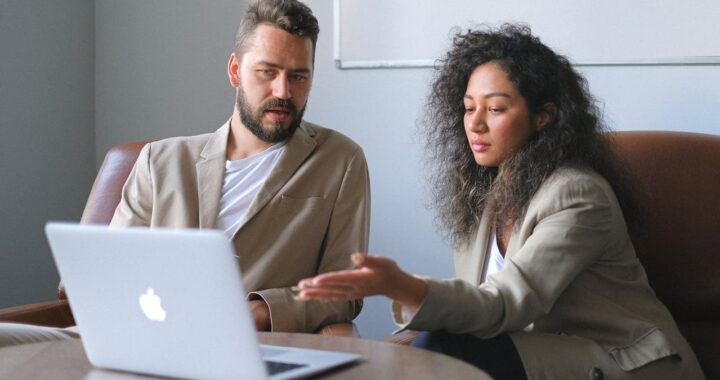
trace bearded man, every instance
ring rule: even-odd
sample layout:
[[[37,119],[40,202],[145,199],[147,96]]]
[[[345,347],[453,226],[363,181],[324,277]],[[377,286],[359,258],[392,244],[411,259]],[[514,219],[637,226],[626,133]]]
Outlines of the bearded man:
[[[243,14],[227,70],[230,84],[236,89],[236,103],[231,118],[215,132],[191,137],[177,137],[149,143],[143,148],[124,186],[121,200],[111,222],[112,226],[141,226],[169,228],[205,228],[222,230],[233,243],[257,330],[266,331],[313,332],[328,324],[351,321],[361,310],[362,300],[330,302],[296,300],[291,287],[303,278],[351,267],[350,254],[368,249],[370,199],[367,166],[361,147],[339,133],[302,120],[313,78],[314,56],[319,27],[316,19],[308,7],[296,0],[259,0],[251,3]],[[77,330],[2,323],[0,327],[0,346],[78,337]]]
[[[368,249],[370,199],[367,166],[361,147],[340,133],[302,121],[313,78],[314,56],[319,26],[309,7],[295,0],[252,1],[243,15],[227,69],[230,84],[236,89],[236,103],[230,120],[213,133],[196,136],[172,138],[151,143],[143,148],[123,190],[122,199],[111,222],[112,226],[141,226],[179,228],[214,228],[223,230],[234,245],[238,262],[242,270],[252,312],[258,330],[273,331],[312,332],[327,324],[350,321],[361,311],[362,301],[308,303],[295,300],[290,287],[302,279],[319,273],[344,269],[351,267],[350,254]]]

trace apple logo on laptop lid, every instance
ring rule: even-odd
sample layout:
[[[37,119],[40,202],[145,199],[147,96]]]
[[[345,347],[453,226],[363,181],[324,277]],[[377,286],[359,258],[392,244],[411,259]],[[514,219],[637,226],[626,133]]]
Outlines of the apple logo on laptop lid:
[[[155,292],[153,288],[149,287],[144,294],[139,295],[139,302],[141,309],[147,318],[152,321],[156,321],[163,322],[166,318],[166,312],[163,308],[161,304],[161,299]]]

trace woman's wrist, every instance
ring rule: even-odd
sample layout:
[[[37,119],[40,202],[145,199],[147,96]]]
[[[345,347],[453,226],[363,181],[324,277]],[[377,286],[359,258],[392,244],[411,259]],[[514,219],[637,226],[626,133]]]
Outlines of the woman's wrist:
[[[397,282],[388,292],[387,296],[407,309],[413,312],[417,311],[427,295],[427,284],[425,280],[405,273],[402,273]]]

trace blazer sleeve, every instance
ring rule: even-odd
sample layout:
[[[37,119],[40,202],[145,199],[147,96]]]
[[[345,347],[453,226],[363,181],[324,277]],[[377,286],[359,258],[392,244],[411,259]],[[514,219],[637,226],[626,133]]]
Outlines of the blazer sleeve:
[[[370,208],[370,185],[367,164],[362,150],[358,147],[348,164],[337,196],[335,200],[321,250],[317,273],[322,273],[347,269],[352,266],[349,256],[355,252],[367,252],[369,236]],[[308,301],[294,301],[294,294],[288,287],[256,291],[251,294],[251,298],[260,296],[270,307],[272,331],[287,331],[314,332],[328,324],[351,321],[360,313],[363,303],[362,299],[338,302],[312,300]]]
[[[134,165],[123,187],[120,202],[117,207],[110,223],[111,226],[127,227],[128,226],[150,226],[152,212],[153,202],[152,182],[150,168],[150,155],[152,143],[148,143],[142,148]]]
[[[568,181],[553,184],[547,189],[541,189],[530,204],[521,229],[529,231],[527,237],[517,251],[506,260],[502,270],[488,277],[488,281],[478,286],[459,279],[445,280],[428,280],[428,295],[418,311],[410,321],[399,326],[407,328],[421,330],[445,329],[453,333],[467,333],[482,337],[492,337],[505,332],[521,330],[550,311],[567,286],[582,272],[601,257],[612,240],[615,220],[612,211],[613,207],[604,187],[593,181]]]

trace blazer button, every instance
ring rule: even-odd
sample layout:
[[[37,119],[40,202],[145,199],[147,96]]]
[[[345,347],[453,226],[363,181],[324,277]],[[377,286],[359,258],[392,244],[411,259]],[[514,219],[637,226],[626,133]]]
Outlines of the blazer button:
[[[594,380],[601,380],[604,378],[604,374],[602,370],[600,368],[594,367],[596,368],[591,369],[589,373],[589,379]]]

